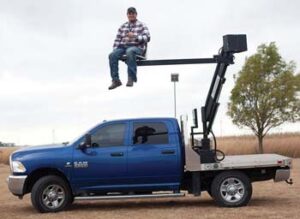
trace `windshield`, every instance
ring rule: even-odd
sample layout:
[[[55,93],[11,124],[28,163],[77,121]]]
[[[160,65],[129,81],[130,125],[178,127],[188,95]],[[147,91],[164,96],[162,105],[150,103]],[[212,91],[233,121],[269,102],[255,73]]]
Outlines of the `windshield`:
[[[86,134],[91,132],[91,130],[92,130],[98,126],[102,124],[101,122],[100,124],[98,124],[92,128],[87,131],[83,132],[80,136],[79,134],[79,137],[77,137],[71,141],[70,142],[66,142],[66,145],[72,145],[73,144],[81,138]]]

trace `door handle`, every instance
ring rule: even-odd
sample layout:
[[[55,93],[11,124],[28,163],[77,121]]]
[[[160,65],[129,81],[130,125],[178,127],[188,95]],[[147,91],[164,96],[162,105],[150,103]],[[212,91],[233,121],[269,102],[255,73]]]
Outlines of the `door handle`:
[[[162,149],[161,154],[169,155],[167,154],[175,154],[175,150],[163,150]]]
[[[114,152],[110,154],[112,157],[120,157],[124,155],[124,153],[122,152]]]

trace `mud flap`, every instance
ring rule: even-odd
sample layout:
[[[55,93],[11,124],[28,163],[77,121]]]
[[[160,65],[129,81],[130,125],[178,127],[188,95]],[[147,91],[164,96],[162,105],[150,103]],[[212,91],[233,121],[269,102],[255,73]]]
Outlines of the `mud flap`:
[[[201,187],[200,172],[193,172],[192,175],[192,191],[195,197],[196,196],[200,196],[201,194]]]

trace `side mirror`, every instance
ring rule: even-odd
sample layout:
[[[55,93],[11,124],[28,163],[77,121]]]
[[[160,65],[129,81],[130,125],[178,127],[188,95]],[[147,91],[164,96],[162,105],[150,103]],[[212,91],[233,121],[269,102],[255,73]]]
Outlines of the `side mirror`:
[[[78,148],[82,150],[88,148],[89,146],[90,148],[92,144],[91,135],[92,134],[87,133],[89,134],[86,134],[84,138],[84,142],[81,143]]]

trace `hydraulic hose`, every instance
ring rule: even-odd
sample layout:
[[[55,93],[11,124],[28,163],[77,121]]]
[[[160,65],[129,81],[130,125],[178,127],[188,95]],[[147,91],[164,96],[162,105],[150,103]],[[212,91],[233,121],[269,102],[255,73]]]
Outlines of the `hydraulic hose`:
[[[213,137],[214,143],[215,158],[216,161],[221,161],[225,159],[225,153],[222,151],[217,149],[217,142],[214,134],[212,130],[210,131]],[[221,158],[218,158],[217,154],[221,154]]]

